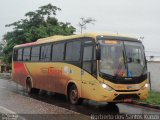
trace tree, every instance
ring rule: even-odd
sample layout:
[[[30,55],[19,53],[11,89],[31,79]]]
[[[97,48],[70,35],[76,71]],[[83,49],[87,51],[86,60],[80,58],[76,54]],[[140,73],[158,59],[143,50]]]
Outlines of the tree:
[[[94,23],[96,20],[92,18],[88,18],[86,19],[82,17],[83,18],[79,18],[81,19],[81,23],[80,21],[78,25],[80,27],[80,31],[82,35],[83,29],[85,29],[88,27],[86,25],[90,23],[93,24],[94,24]]]
[[[61,9],[57,7],[50,4],[47,5],[39,7],[39,9],[35,11],[31,11],[26,13],[25,16],[26,18],[13,23],[5,26],[8,27],[13,27],[13,31],[9,32],[6,33],[3,37],[3,41],[7,42],[6,43],[6,45],[3,50],[4,54],[4,62],[7,63],[11,63],[11,59],[13,48],[15,45],[29,42],[33,42],[40,38],[42,38],[55,35],[70,35],[74,33],[75,32],[75,28],[68,22],[64,23],[63,22],[59,22],[57,18],[55,17],[58,10],[59,12]]]
[[[4,55],[3,50],[6,44],[4,40],[3,39],[0,43],[0,58]]]

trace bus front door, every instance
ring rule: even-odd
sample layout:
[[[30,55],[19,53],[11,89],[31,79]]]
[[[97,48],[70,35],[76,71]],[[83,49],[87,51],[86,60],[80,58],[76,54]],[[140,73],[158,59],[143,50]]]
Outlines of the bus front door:
[[[83,48],[83,61],[81,74],[82,76],[82,91],[81,89],[82,97],[85,98],[90,99],[94,99],[93,96],[94,98],[94,94],[96,78],[95,75],[96,77],[96,67],[95,52],[95,46],[93,45],[85,45]]]

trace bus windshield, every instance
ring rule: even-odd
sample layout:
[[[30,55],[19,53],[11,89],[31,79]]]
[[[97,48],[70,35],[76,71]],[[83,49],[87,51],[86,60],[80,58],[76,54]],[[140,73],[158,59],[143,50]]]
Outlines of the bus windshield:
[[[142,44],[138,42],[134,42],[113,40],[100,40],[101,55],[100,66],[100,72],[106,74],[113,76],[124,77],[137,77],[141,76],[145,71],[146,73],[145,59],[144,52]]]

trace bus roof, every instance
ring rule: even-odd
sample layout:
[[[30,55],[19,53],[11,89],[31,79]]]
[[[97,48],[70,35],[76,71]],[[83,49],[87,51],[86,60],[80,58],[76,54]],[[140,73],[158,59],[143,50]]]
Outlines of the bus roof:
[[[17,45],[13,48],[16,48],[29,46],[36,45],[44,43],[54,42],[57,41],[61,41],[75,38],[90,37],[96,39],[98,37],[104,36],[109,37],[114,37],[119,38],[117,37],[124,38],[125,38],[132,41],[133,40],[139,40],[136,38],[130,37],[116,34],[102,33],[83,33],[85,34],[71,35],[69,36],[57,35],[45,38],[38,39],[37,41],[23,44]]]

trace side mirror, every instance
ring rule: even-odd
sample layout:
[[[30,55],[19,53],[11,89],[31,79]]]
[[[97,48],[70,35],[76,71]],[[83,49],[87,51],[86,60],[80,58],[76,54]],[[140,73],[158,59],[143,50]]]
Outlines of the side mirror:
[[[101,60],[101,49],[99,48],[97,49],[96,50],[96,60]]]

